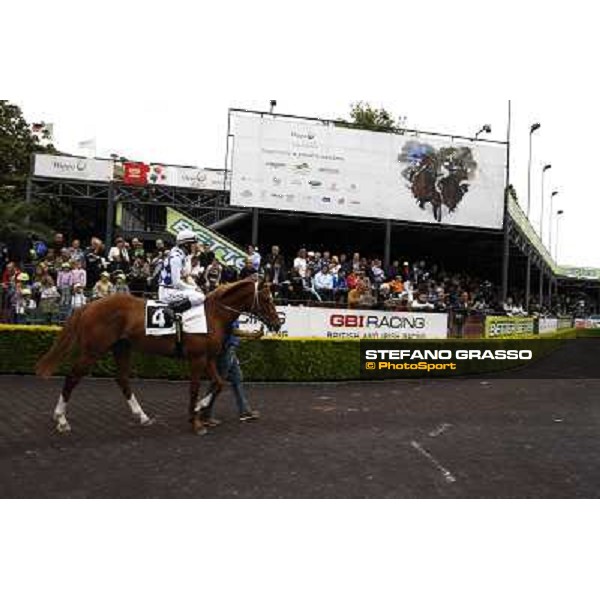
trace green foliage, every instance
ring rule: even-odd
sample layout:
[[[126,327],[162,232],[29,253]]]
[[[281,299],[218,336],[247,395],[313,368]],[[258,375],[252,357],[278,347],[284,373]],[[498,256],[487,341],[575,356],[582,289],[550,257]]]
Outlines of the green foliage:
[[[42,128],[41,136],[33,134],[19,107],[5,100],[0,100],[0,239],[24,236],[31,232],[45,237],[51,230],[45,224],[51,215],[47,214],[46,207],[33,203],[24,205],[27,178],[30,171],[32,153],[56,151],[53,146],[40,143],[48,137],[48,131]]]
[[[50,152],[55,150],[52,145],[41,145],[42,139],[48,139],[47,130],[40,136],[33,134],[19,107],[5,100],[0,100],[0,200],[13,199],[22,199],[24,195],[25,183],[30,170],[31,155],[36,152]]]
[[[379,131],[394,131],[399,127],[392,115],[386,109],[382,108],[377,109],[372,107],[369,103],[361,101],[351,105],[350,117],[353,120],[350,122],[358,128]]]
[[[360,380],[360,348],[358,340],[244,340],[238,352],[245,378],[250,381],[294,381],[298,382]],[[31,326],[0,326],[0,373],[33,373],[37,361],[48,349],[59,331],[59,327]],[[132,369],[132,376],[144,378],[188,379],[188,365],[183,361],[161,357],[135,354]],[[538,343],[538,350],[542,355],[557,349],[563,340],[573,336],[573,329],[554,334],[555,343],[547,343],[548,336],[544,336],[544,343]],[[115,366],[111,357],[107,356],[96,365],[92,374],[109,378],[115,374]],[[485,372],[507,368],[499,361],[492,361],[485,365],[472,361],[472,373]],[[477,340],[449,340],[436,342],[446,347],[472,342],[477,344]],[[61,367],[60,374],[66,374],[68,363]],[[431,345],[427,340],[414,342],[426,346]],[[408,372],[410,376],[423,377],[419,372]],[[396,374],[390,371],[390,378]],[[497,347],[504,347],[501,342]]]

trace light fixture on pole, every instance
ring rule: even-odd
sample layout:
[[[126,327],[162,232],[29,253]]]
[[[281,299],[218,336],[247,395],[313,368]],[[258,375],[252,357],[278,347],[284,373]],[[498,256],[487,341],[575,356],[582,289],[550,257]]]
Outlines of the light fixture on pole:
[[[559,217],[564,214],[564,210],[558,210],[556,213],[557,218],[556,219],[556,232],[555,253],[555,261],[558,265],[558,252],[559,230],[559,225],[560,221]]]
[[[479,135],[483,133],[487,133],[488,134],[492,132],[492,130],[491,125],[487,124],[484,124],[481,129],[477,132],[475,136],[475,140],[477,140]]]
[[[532,139],[533,133],[541,127],[540,123],[535,123],[530,126],[529,143],[529,151],[528,174],[528,185],[527,208],[527,217],[529,218],[530,214],[531,194],[531,173],[532,151]]]
[[[543,244],[543,230],[544,208],[544,200],[545,202],[544,193],[544,179],[545,173],[553,166],[550,164],[546,164],[542,170],[542,178],[541,201],[541,207],[540,230],[540,238]]]
[[[270,100],[270,113],[272,114],[274,110],[277,105],[277,101],[275,100]]]
[[[559,192],[555,190],[551,193],[550,204],[550,212],[549,235],[549,245],[548,247],[550,251],[550,252],[552,256],[552,239],[553,219],[554,215],[553,208],[553,204],[554,198]]]

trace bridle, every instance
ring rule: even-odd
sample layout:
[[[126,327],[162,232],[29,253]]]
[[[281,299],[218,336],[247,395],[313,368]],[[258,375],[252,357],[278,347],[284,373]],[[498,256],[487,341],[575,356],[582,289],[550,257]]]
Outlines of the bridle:
[[[215,301],[220,307],[232,312],[236,313],[238,316],[243,315],[253,316],[257,317],[260,322],[268,326],[270,325],[265,322],[264,318],[260,314],[260,305],[259,284],[258,279],[254,282],[254,289],[253,300],[252,305],[250,309],[246,311],[234,308],[228,305],[221,301],[217,300]]]

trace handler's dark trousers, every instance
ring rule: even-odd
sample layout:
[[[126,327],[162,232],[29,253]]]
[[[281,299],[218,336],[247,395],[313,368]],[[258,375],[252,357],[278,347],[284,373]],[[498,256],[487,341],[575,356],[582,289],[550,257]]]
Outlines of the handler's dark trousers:
[[[243,378],[235,346],[229,346],[220,354],[217,360],[217,368],[221,377],[229,382],[233,389],[238,410],[240,415],[251,411],[250,407],[243,390]],[[205,411],[207,417],[212,416],[214,405],[214,396]],[[209,389],[209,393],[214,392],[214,386],[212,383]]]

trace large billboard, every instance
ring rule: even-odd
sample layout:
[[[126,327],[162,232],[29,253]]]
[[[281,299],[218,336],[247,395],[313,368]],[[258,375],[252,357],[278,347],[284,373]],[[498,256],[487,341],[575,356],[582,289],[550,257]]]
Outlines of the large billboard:
[[[505,180],[506,149],[503,144],[463,140],[423,134],[396,134],[359,130],[327,122],[232,111],[231,204],[238,206],[399,220],[498,229],[502,227]]]

